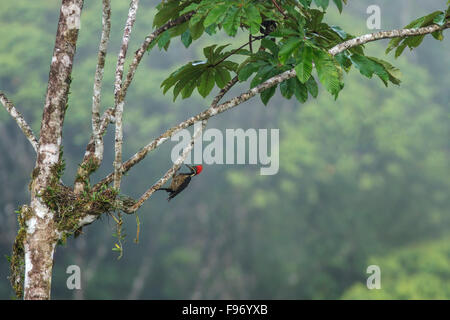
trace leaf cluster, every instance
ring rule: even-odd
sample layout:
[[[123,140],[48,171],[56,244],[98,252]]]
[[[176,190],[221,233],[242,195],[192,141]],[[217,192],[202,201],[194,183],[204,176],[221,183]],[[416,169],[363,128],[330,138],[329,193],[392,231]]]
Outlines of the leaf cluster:
[[[375,73],[387,87],[389,82],[399,85],[399,70],[384,60],[365,56],[363,46],[352,48],[335,57],[329,54],[328,50],[334,46],[354,37],[337,26],[327,24],[323,20],[329,1],[308,0],[298,1],[276,1],[280,6],[275,6],[272,1],[218,1],[204,0],[202,1],[171,1],[160,5],[154,24],[159,27],[170,20],[187,13],[195,12],[189,21],[162,34],[158,42],[159,48],[167,48],[171,38],[180,34],[182,43],[187,47],[204,33],[213,34],[222,29],[228,36],[235,37],[239,29],[249,33],[250,41],[237,49],[226,52],[222,51],[229,45],[209,46],[203,49],[205,59],[190,62],[173,72],[161,85],[164,93],[173,87],[174,101],[180,94],[183,99],[190,97],[196,88],[201,97],[206,97],[214,87],[223,88],[235,73],[241,82],[249,81],[252,88],[277,75],[294,68],[298,78],[288,80],[280,84],[280,91],[283,97],[289,99],[294,96],[301,103],[306,102],[309,95],[315,98],[318,94],[319,83],[336,98],[344,86],[343,77],[344,71],[348,72],[353,64],[366,77],[371,78]],[[260,96],[262,102],[266,105],[276,91],[277,85],[263,91]],[[270,34],[262,34],[262,22],[271,21],[277,26]],[[260,48],[255,52],[242,48],[256,41],[260,41]],[[243,55],[248,57],[239,65],[231,60],[234,55]],[[334,1],[340,12],[345,1]],[[312,75],[315,67],[317,75]]]
[[[404,27],[406,29],[410,29],[426,27],[435,24],[442,26],[449,22],[450,14],[450,5],[446,11],[436,11],[432,13],[425,16],[419,18],[413,21]],[[395,58],[399,57],[407,46],[411,50],[412,50],[420,45],[425,37],[425,35],[417,35],[419,36],[414,36],[398,38],[395,38],[390,41],[386,50],[386,53],[388,53],[395,49]],[[436,39],[442,41],[444,38],[443,34],[443,30],[432,32],[432,36]],[[447,3],[450,4],[450,1]]]

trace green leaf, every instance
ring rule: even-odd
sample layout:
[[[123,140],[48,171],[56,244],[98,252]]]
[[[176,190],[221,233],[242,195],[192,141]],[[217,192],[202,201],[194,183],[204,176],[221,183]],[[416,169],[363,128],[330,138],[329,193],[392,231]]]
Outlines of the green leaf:
[[[195,12],[192,16],[189,21],[189,26],[191,27],[195,25],[200,22],[200,21],[204,21],[205,17],[205,13],[206,13],[204,9],[203,10],[199,10]],[[202,23],[203,26],[203,22]]]
[[[199,5],[198,3],[192,3],[190,4],[180,12],[181,15],[192,11],[196,11],[198,9]]]
[[[214,59],[214,50],[217,45],[210,45],[212,46],[205,47],[203,50],[204,55],[207,59],[210,64]]]
[[[388,75],[383,66],[376,62],[364,56],[356,54],[354,54],[350,56],[351,60],[356,67],[356,68],[360,70],[360,73],[369,78],[373,78],[372,77],[374,73],[380,74],[383,74],[383,78],[387,81],[388,79]]]
[[[205,28],[215,23],[217,24],[221,23],[225,16],[225,13],[229,6],[229,4],[221,4],[213,8],[208,14],[205,19],[203,24]]]
[[[312,0],[299,0],[299,1],[304,7],[308,8],[311,4]]]
[[[421,44],[424,37],[424,35],[419,36],[414,36],[398,38],[395,38],[390,41],[386,50],[387,54],[395,48],[397,48],[395,54],[396,58],[401,55],[407,45],[411,49],[415,48]],[[445,13],[441,11],[436,11],[428,15],[421,17],[411,22],[411,23],[404,27],[405,29],[425,27],[430,25],[434,23],[441,24],[445,23]]]
[[[294,78],[295,82],[294,89],[294,94],[298,101],[302,103],[306,102],[308,98],[308,94],[307,87],[298,80],[299,79]]]
[[[192,42],[192,38],[190,34],[190,30],[188,28],[181,36],[181,40],[183,44],[186,48],[188,48]]]
[[[319,79],[326,89],[328,91],[336,98],[338,94],[343,87],[341,80],[341,75],[336,65],[335,66],[334,58],[327,53],[323,51],[319,50],[314,50],[314,60]]]
[[[351,60],[347,57],[347,53],[343,52],[340,53],[334,56],[337,62],[343,67],[346,72],[349,72],[351,68],[352,64]]]
[[[185,99],[191,96],[194,89],[196,88],[197,84],[197,80],[193,81],[191,81],[187,83],[185,87],[181,90],[182,99]]]
[[[411,37],[405,40],[405,42],[411,50],[412,49],[418,47],[422,42],[425,37],[425,35],[421,35],[417,36]]]
[[[263,91],[260,95],[261,100],[265,106],[266,104],[267,106],[268,101],[272,98],[276,91],[276,87],[277,87],[276,85]]]
[[[377,62],[382,65],[388,74],[389,76],[389,81],[398,86],[401,82],[400,78],[401,74],[400,70],[388,62],[374,57],[369,57],[369,59],[370,59]]]
[[[238,78],[240,82],[246,81],[248,78],[262,66],[265,65],[265,62],[259,61],[257,62],[251,62],[242,67],[238,74]]]
[[[218,87],[222,89],[231,79],[231,76],[228,70],[219,66],[219,67],[214,70],[216,70],[215,77],[215,81]]]
[[[280,83],[280,91],[283,97],[288,98],[286,99],[291,99],[292,95],[294,94],[295,78],[291,78],[287,80]]]
[[[278,54],[278,57],[280,61],[280,63],[284,64],[294,51],[299,48],[302,44],[303,43],[301,39],[297,37],[294,37],[290,38],[282,45]]]
[[[283,27],[279,27],[281,28],[278,28],[270,34],[271,36],[276,37],[286,37],[299,36],[300,34],[300,32],[298,30],[290,28]]]
[[[212,24],[206,28],[205,27],[205,31],[208,35],[212,35],[216,33],[217,24],[214,23]]]
[[[223,49],[224,49],[230,45],[231,44],[227,44],[217,47],[213,53],[212,58],[211,56],[211,61],[214,63],[218,62],[230,53],[231,52],[226,52],[222,53]]]
[[[188,28],[188,22],[185,22],[173,28],[169,29],[170,35],[172,38],[178,36],[182,35]]]
[[[169,2],[165,4],[161,6],[161,7],[155,16],[153,22],[153,26],[155,27],[159,27],[171,19],[176,16],[179,8],[179,4],[176,2]]]
[[[301,83],[305,83],[310,77],[312,72],[313,66],[312,67],[313,56],[313,52],[312,48],[308,46],[304,46],[301,51],[298,57],[297,61],[299,61],[299,62],[295,67],[295,69],[297,76]]]
[[[194,83],[192,84],[196,84],[196,77],[187,77],[182,79],[181,79],[175,86],[173,90],[173,100],[174,102],[177,98],[180,92],[188,85]],[[200,74],[200,72],[197,73]]]
[[[161,87],[164,87],[163,92],[164,94],[174,85],[186,74],[193,71],[195,69],[192,65],[192,63],[188,63],[175,71],[166,79],[162,82]]]
[[[224,20],[222,24],[225,31],[228,35],[234,37],[237,33],[238,28],[240,25],[240,16],[242,13],[241,9],[233,6],[228,9]]]
[[[189,24],[188,22],[184,22],[184,23],[177,25],[179,26],[174,27],[171,29],[169,29],[170,35],[172,38],[177,37],[181,35],[189,28]]]
[[[175,101],[181,91],[187,86],[189,86],[197,84],[198,80],[199,77],[204,73],[206,69],[205,65],[201,65],[199,66],[193,67],[193,68],[183,74],[183,75],[177,83],[174,88],[173,92],[174,98],[173,96],[173,101]]]
[[[250,87],[253,88],[271,77],[271,75],[275,73],[276,69],[274,66],[270,65],[266,65],[261,68],[260,68],[255,76],[252,80],[250,84]]]
[[[347,33],[342,29],[338,26],[333,26],[335,25],[329,27],[334,31],[334,32],[338,34],[341,39],[345,40],[347,37]]]
[[[236,72],[237,68],[238,70],[239,64],[231,61],[224,61],[220,64],[223,68],[224,67],[230,71]]]
[[[269,39],[265,38],[264,37],[261,41],[261,46],[265,48],[269,49],[269,50],[274,56],[278,56],[279,48],[275,42]]]
[[[442,41],[444,39],[443,32],[442,30],[438,30],[440,31],[436,31],[432,33],[432,36],[437,40]]]
[[[393,39],[389,42],[385,52],[387,54],[399,45],[399,43],[404,39],[402,38],[395,38]]]
[[[318,87],[317,83],[314,78],[315,77],[310,77],[306,83],[307,84],[305,84],[309,93],[315,98],[317,98],[318,94]]]
[[[246,17],[250,25],[250,33],[253,35],[258,34],[260,31],[260,26],[262,22],[262,19],[259,11],[255,5],[251,4],[247,8],[246,6],[245,11]]]
[[[169,42],[171,38],[169,31],[170,30],[166,30],[161,36],[158,41],[158,45],[159,49],[161,49],[165,47]]]
[[[445,14],[446,13],[442,12],[439,14],[435,17],[434,16],[433,23],[440,25],[438,26],[442,26],[444,25],[446,20],[445,18]]]
[[[205,72],[201,75],[197,88],[198,91],[200,95],[204,98],[209,94],[214,86],[215,82],[215,70],[212,68],[207,68]]]
[[[337,7],[340,13],[341,11],[342,13],[343,7],[342,0],[333,0],[333,1]]]
[[[326,10],[329,4],[329,0],[314,0],[315,4],[319,7],[320,7],[324,10]]]
[[[404,40],[404,42],[398,46],[395,52],[395,58],[397,58],[402,54],[404,50],[407,46],[407,44]]]
[[[189,26],[190,32],[190,34],[193,40],[199,39],[202,34],[203,34],[204,30],[203,22],[201,21],[200,21],[193,25],[191,25]]]

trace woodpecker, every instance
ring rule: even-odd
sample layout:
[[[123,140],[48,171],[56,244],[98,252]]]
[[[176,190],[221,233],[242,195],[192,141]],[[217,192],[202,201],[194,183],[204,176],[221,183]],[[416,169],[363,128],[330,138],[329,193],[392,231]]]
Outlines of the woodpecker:
[[[158,190],[163,190],[168,192],[170,196],[166,199],[169,201],[177,195],[187,187],[191,180],[191,178],[199,174],[203,170],[202,165],[198,165],[193,167],[186,164],[186,166],[190,169],[190,173],[179,173],[174,175],[171,183],[170,188],[161,188]]]

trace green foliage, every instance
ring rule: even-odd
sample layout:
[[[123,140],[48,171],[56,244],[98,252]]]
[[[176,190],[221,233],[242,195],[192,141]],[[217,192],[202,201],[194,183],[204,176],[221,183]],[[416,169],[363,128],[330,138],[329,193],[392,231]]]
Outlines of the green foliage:
[[[298,58],[298,63],[295,68],[296,73],[298,78],[300,82],[305,83],[311,76],[311,75],[313,68],[312,61],[313,63],[313,52],[312,48],[308,46],[304,46]]]
[[[334,57],[327,53],[330,48],[354,37],[339,26],[327,24],[323,20],[329,1],[313,1],[321,10],[311,8],[312,1],[301,1],[299,6],[287,1],[281,3],[286,12],[282,14],[272,3],[257,1],[238,2],[234,1],[184,1],[177,7],[175,2],[160,5],[155,25],[159,26],[180,14],[194,13],[188,24],[189,28],[181,34],[182,43],[187,47],[208,28],[210,33],[223,29],[228,36],[235,37],[239,28],[250,33],[253,42],[261,41],[260,49],[254,53],[239,49],[224,53],[219,50],[214,51],[211,46],[203,49],[207,60],[190,63],[173,72],[162,84],[164,93],[172,87],[175,101],[180,93],[183,99],[190,97],[196,87],[201,97],[206,97],[216,85],[222,89],[231,78],[230,71],[236,71],[235,65],[230,59],[234,55],[245,55],[249,56],[237,69],[239,81],[243,82],[248,80],[253,73],[255,77],[249,82],[252,88],[285,71],[294,68],[299,81],[291,81],[287,84],[283,84],[282,93],[283,97],[291,97],[293,93],[302,104],[308,99],[308,85],[314,98],[318,95],[314,79],[307,84],[315,67],[319,81],[336,99],[344,86],[343,71],[349,72],[353,64],[362,74],[370,79],[375,73],[386,86],[391,82],[398,85],[400,81],[398,77],[398,70],[390,64],[380,59],[366,56],[363,46],[354,47]],[[436,12],[428,16],[415,21],[408,27],[420,27],[434,22],[444,23],[443,12]],[[261,23],[270,17],[277,28],[268,35],[256,36],[259,32]],[[261,93],[261,100],[265,106],[277,90],[274,86]],[[171,36],[167,30],[158,41],[159,48],[167,48]],[[403,43],[416,46],[420,44],[416,37]],[[333,1],[341,12],[343,1]],[[227,68],[227,64],[231,64],[232,68]],[[210,52],[209,57],[205,52]],[[248,43],[240,47],[245,47]]]
[[[203,52],[206,59],[207,60],[191,62],[183,66],[174,72],[165,80],[164,80],[161,85],[165,94],[170,88],[174,87],[173,91],[174,97],[174,102],[180,93],[183,99],[190,97],[194,89],[196,88],[202,97],[206,97],[211,91],[216,83],[219,88],[223,88],[231,78],[230,72],[235,72],[238,66],[236,63],[229,61],[224,61],[224,58],[230,55],[230,52],[222,52],[229,45],[225,45],[217,47],[217,45],[213,45],[208,47],[204,48]]]
[[[446,11],[436,11],[428,15],[419,18],[404,27],[406,29],[411,29],[425,27],[434,24],[441,26],[449,22],[450,16],[450,5]],[[425,37],[425,35],[421,35],[417,36],[412,36],[399,38],[395,38],[390,41],[386,50],[386,53],[388,53],[394,49],[396,49],[395,54],[396,58],[400,56],[403,52],[406,47],[408,47],[412,50],[420,45]],[[438,40],[442,41],[444,39],[442,30],[432,33],[433,37]]]
[[[267,178],[241,170],[230,171],[227,177],[242,206],[246,208],[249,221],[258,220],[241,228],[265,235],[245,238],[252,252],[260,252],[258,262],[247,272],[258,278],[285,274],[275,280],[277,289],[260,282],[254,289],[259,297],[287,297],[325,299],[340,298],[339,288],[346,288],[358,282],[359,294],[365,289],[366,269],[369,264],[381,265],[383,293],[392,282],[386,264],[378,259],[367,260],[369,256],[382,256],[393,248],[435,237],[448,230],[449,223],[448,210],[450,185],[446,173],[449,169],[447,106],[434,104],[433,99],[437,96],[429,82],[433,78],[415,65],[409,65],[404,59],[399,62],[405,71],[405,90],[391,89],[387,95],[382,85],[361,79],[358,69],[349,72],[346,88],[337,102],[322,94],[315,104],[313,100],[293,111],[289,110],[278,125],[282,134],[280,142],[280,172],[275,176]],[[427,290],[424,284],[404,293],[403,298],[424,296],[438,297],[440,288]],[[279,84],[283,95],[287,98],[293,93],[287,84]],[[267,250],[274,242],[283,243],[267,255]],[[445,265],[429,255],[424,255],[423,262],[433,260],[441,265]],[[355,294],[343,296],[351,299],[359,297]],[[361,294],[361,299],[377,293]],[[433,282],[442,277],[436,272]],[[416,263],[410,258],[411,267]]]
[[[450,242],[448,236],[439,240],[418,245],[408,246],[395,251],[387,255],[372,257],[368,260],[367,265],[379,265],[381,272],[381,289],[377,290],[368,290],[364,283],[356,283],[343,293],[342,299],[392,299],[396,300],[403,299],[433,299],[446,300],[450,299],[450,283],[441,280],[450,277]]]

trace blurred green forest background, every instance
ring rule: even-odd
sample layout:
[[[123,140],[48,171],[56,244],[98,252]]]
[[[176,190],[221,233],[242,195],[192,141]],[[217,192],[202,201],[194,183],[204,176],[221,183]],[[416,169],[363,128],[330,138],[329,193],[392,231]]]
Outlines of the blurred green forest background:
[[[135,245],[136,221],[132,215],[125,218],[126,239],[123,258],[119,260],[113,251],[115,222],[106,217],[83,230],[85,234],[56,249],[52,294],[53,299],[375,299],[450,299],[450,152],[449,91],[450,41],[438,42],[429,35],[419,49],[396,60],[386,58],[403,72],[402,85],[387,88],[377,79],[368,80],[354,70],[347,75],[346,86],[337,101],[322,89],[317,99],[300,106],[296,100],[284,100],[278,92],[266,108],[257,97],[243,106],[211,119],[209,128],[280,128],[280,172],[273,176],[259,176],[259,165],[207,165],[186,191],[168,204],[164,193],[157,193],[138,211],[141,223],[140,243]],[[61,1],[0,0],[0,87],[38,132]],[[128,93],[124,116],[125,159],[166,129],[209,105],[211,98],[203,101],[199,95],[172,103],[171,95],[164,96],[158,86],[178,66],[201,57],[201,49],[212,42],[231,43],[234,48],[244,42],[246,34],[230,40],[218,34],[204,37],[188,49],[174,40],[167,52],[155,48],[145,58]],[[29,201],[28,184],[35,160],[32,148],[5,110],[0,110],[0,299],[13,297],[8,278],[10,268],[4,255],[9,255],[17,228],[15,209]],[[101,25],[101,1],[86,0],[64,131],[64,154],[67,164],[64,182],[71,185],[91,132],[90,118],[93,80]],[[372,4],[381,6],[382,29],[400,28],[416,18],[445,7],[447,0],[361,0],[350,2],[342,14],[330,5],[327,20],[356,35],[370,32],[366,26],[366,8]],[[168,142],[138,165],[123,179],[123,193],[137,197],[171,166],[170,153],[175,142]],[[112,1],[112,30],[102,100],[103,109],[113,104],[113,74],[129,1]],[[131,55],[151,30],[155,1],[141,1],[129,51]],[[95,182],[112,170],[112,129],[105,139],[105,162],[94,178]],[[66,268],[73,264],[81,266],[82,290],[68,290]],[[381,290],[368,290],[366,269],[371,263],[381,267]],[[368,54],[383,57],[387,41],[367,44]],[[248,83],[235,87],[228,97],[248,89]]]

